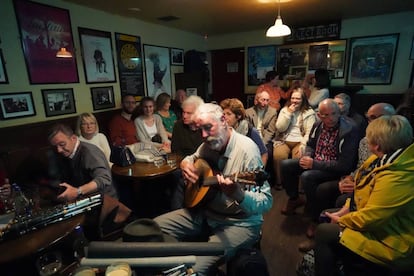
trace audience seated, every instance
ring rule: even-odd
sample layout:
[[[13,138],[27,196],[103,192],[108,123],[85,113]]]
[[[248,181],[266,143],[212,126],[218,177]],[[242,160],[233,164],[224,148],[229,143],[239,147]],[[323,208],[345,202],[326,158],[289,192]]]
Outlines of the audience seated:
[[[299,187],[298,189],[299,177],[306,195],[306,203],[305,210],[311,217],[312,221],[307,230],[307,235],[312,237],[319,213],[315,207],[315,195],[318,185],[324,182],[337,179],[341,176],[349,173],[354,169],[357,156],[358,140],[358,135],[357,130],[354,125],[339,115],[339,107],[333,99],[325,99],[319,105],[319,110],[317,114],[320,120],[315,123],[311,131],[304,154],[300,159],[287,159],[281,161],[282,182],[289,199],[286,205],[281,211],[284,215],[291,215],[295,213],[295,209],[301,205],[305,204],[305,200],[299,197]]]
[[[258,145],[260,152],[263,164],[267,163],[268,156],[267,149],[258,132],[245,118],[245,110],[242,102],[234,97],[230,99],[226,99],[220,102],[220,106],[222,107],[224,116],[227,124],[238,132],[249,137]]]
[[[185,99],[182,104],[182,118],[175,123],[173,131],[171,147],[172,151],[184,157],[185,156],[193,154],[202,143],[203,141],[201,130],[195,127],[192,117],[200,105],[204,104],[203,99],[197,96],[192,95]],[[171,202],[171,209],[174,210],[183,208],[184,202],[184,190],[185,186],[182,174],[181,169],[177,169],[173,174],[173,184]]]
[[[249,122],[258,130],[261,137],[263,141],[267,148],[268,156],[273,156],[273,138],[275,137],[276,129],[277,110],[269,105],[270,97],[267,91],[263,91],[255,94],[255,104],[253,107],[246,109],[246,117]],[[269,173],[270,179],[269,181],[273,187],[274,178],[273,163],[273,158],[268,158],[266,166],[266,171]]]
[[[310,107],[305,94],[302,88],[297,88],[292,91],[291,97],[279,113],[276,123],[276,130],[277,135],[274,140],[273,145],[273,160],[275,175],[275,187],[277,188],[281,187],[281,183],[280,160],[291,158],[298,159],[306,147],[310,132],[313,125],[315,123],[316,117],[314,110]]]
[[[174,125],[177,120],[177,116],[175,114],[171,109],[170,111],[171,101],[171,96],[166,93],[162,93],[157,96],[156,101],[156,110],[157,108],[156,114],[160,115],[162,120],[162,122],[167,133],[167,138],[171,139]]]
[[[311,89],[311,91],[308,99],[309,103],[314,110],[317,111],[319,103],[325,99],[329,98],[329,92],[330,80],[329,71],[325,69],[317,69],[314,74],[314,77],[311,77],[312,84]]]
[[[80,141],[90,143],[95,145],[102,150],[110,166],[113,164],[110,161],[111,149],[109,145],[108,141],[105,135],[99,132],[99,125],[95,116],[91,113],[81,113],[78,118],[76,127],[76,131],[75,131],[78,136]]]
[[[283,99],[287,100],[290,96],[290,94],[286,92],[281,88],[279,86],[279,76],[278,72],[274,71],[269,71],[266,73],[265,80],[266,82],[258,87],[256,91],[256,95],[264,91],[266,91],[269,95],[269,106],[275,108],[278,112],[281,108],[280,104],[280,100]]]
[[[114,117],[109,124],[109,133],[111,145],[117,145],[115,146],[124,145],[128,145],[133,144],[138,142],[135,128],[133,120],[131,118],[133,112],[136,107],[136,101],[134,96],[129,94],[124,94],[122,97],[122,110],[120,114],[114,116]]]
[[[324,212],[332,223],[322,223],[317,227],[315,235],[315,275],[338,275],[338,262],[342,262],[345,275],[395,275],[391,272],[406,271],[412,271],[406,275],[411,275],[414,268],[414,236],[412,232],[414,225],[412,218],[414,210],[414,192],[413,188],[414,176],[414,159],[413,130],[406,118],[399,115],[390,116],[386,115],[372,121],[367,127],[366,136],[369,148],[373,153],[356,172],[355,179],[356,185],[352,199],[340,210],[336,212]]]
[[[172,100],[171,101],[171,105],[170,109],[176,114],[177,119],[181,119],[182,113],[182,104],[185,100],[187,97],[186,91],[183,89],[178,89],[175,94],[175,98]]]
[[[315,198],[315,207],[316,209],[315,214],[318,210],[321,212],[326,209],[343,206],[346,200],[351,196],[355,186],[354,176],[356,171],[355,171],[350,174],[335,180],[322,183],[317,187]],[[395,113],[393,106],[387,103],[377,103],[370,107],[367,112],[367,117],[370,122],[375,118],[385,115],[394,115]],[[356,168],[358,169],[368,158],[372,153],[368,146],[366,136],[360,140],[358,151],[358,162]],[[299,250],[304,251],[308,251],[314,247],[314,240],[312,239],[299,244]]]
[[[367,120],[361,115],[355,111],[351,108],[351,98],[348,94],[342,93],[338,93],[340,94],[335,95],[334,99],[335,101],[338,105],[339,106],[341,115],[351,119],[356,125],[356,126],[359,131],[359,139],[362,139],[365,135],[365,130],[367,126]]]
[[[154,114],[155,102],[152,97],[143,97],[137,111],[138,117],[134,119],[134,122],[136,130],[136,134],[140,142],[149,143],[160,149],[164,150],[166,152],[171,152],[170,141],[168,138],[166,131],[163,125],[161,117],[157,114]]]

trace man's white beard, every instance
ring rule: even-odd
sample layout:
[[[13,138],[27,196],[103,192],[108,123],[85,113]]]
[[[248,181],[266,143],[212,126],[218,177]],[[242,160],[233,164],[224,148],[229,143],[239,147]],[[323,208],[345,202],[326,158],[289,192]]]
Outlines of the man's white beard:
[[[216,151],[220,151],[223,147],[225,143],[225,130],[221,130],[219,134],[215,137],[213,137],[211,136],[206,139],[206,142],[211,149]]]

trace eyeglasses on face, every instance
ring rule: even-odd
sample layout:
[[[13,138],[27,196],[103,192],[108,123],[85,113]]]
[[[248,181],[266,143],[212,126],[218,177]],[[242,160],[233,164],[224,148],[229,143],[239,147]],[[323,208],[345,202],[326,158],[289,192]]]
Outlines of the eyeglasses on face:
[[[330,117],[334,117],[338,115],[338,112],[333,112],[329,114],[326,114],[318,113],[318,116],[322,119],[324,119]]]

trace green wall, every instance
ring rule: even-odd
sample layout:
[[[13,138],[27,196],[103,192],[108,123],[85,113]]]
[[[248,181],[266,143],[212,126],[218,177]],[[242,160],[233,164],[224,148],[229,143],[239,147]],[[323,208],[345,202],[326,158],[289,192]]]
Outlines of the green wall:
[[[120,107],[120,90],[119,83],[102,83],[86,84],[79,44],[78,27],[82,27],[112,32],[112,47],[115,49],[114,32],[140,36],[142,44],[147,44],[184,49],[186,51],[193,49],[200,51],[206,51],[206,45],[203,37],[195,34],[161,26],[130,18],[126,18],[58,0],[42,0],[37,2],[69,10],[71,21],[79,79],[79,83],[64,84],[30,85],[25,63],[16,19],[12,0],[1,0],[0,11],[0,34],[1,42],[0,46],[6,63],[5,67],[8,75],[9,84],[0,84],[0,93],[11,93],[31,91],[33,95],[36,112],[36,116],[4,120],[0,122],[0,127],[4,127],[56,119],[75,115],[73,114],[51,117],[46,117],[41,93],[41,89],[74,88],[74,93],[77,113],[93,111],[90,87],[113,85],[117,107]],[[183,66],[171,66],[172,89],[175,90],[174,73],[183,72]],[[117,82],[119,80],[116,66],[115,66]]]
[[[355,19],[343,20],[341,24],[341,39],[345,39],[354,37],[378,35],[396,33],[400,33],[397,53],[392,81],[391,85],[364,85],[364,93],[402,93],[408,88],[409,80],[413,64],[413,60],[409,60],[409,55],[414,35],[414,12],[405,12],[403,13],[389,14],[380,16],[368,17]],[[208,40],[208,50],[219,49],[245,47],[246,51],[248,46],[271,45],[279,45],[283,44],[283,39],[279,38],[267,38],[265,35],[266,26],[261,30],[218,36],[211,36]],[[333,79],[332,85],[344,86],[344,79]],[[251,92],[255,91],[256,87],[246,85],[246,91]],[[290,24],[285,18],[284,23]],[[247,71],[247,63],[245,67]]]
[[[90,86],[100,86],[113,85],[115,93],[116,107],[120,106],[120,92],[119,83],[91,84],[86,85],[81,56],[77,28],[82,27],[107,31],[112,33],[117,32],[140,36],[142,43],[168,47],[181,48],[185,51],[193,49],[203,51],[232,48],[274,44],[279,45],[283,43],[283,38],[265,38],[265,25],[262,30],[217,36],[211,36],[206,40],[202,36],[133,19],[122,17],[72,4],[59,0],[38,0],[37,2],[67,9],[70,11],[72,30],[76,52],[77,65],[80,83],[71,84],[30,85],[25,64],[12,0],[1,0],[0,13],[0,29],[1,47],[6,63],[6,70],[8,74],[9,84],[0,84],[0,93],[11,93],[31,91],[33,95],[37,116],[0,121],[0,127],[5,127],[60,118],[66,115],[46,118],[40,89],[73,88],[78,113],[93,111],[90,93]],[[400,33],[399,43],[393,77],[391,85],[366,85],[364,93],[402,93],[408,86],[413,61],[408,59],[414,33],[414,12],[406,12],[404,13],[392,14],[348,20],[342,21],[341,38],[375,35],[394,33]],[[174,73],[183,71],[183,66],[171,66],[172,89],[175,90]],[[332,85],[344,85],[344,79],[335,79]],[[246,87],[246,92],[253,92],[255,87]],[[115,67],[118,82],[117,67]],[[112,48],[115,49],[114,39]]]

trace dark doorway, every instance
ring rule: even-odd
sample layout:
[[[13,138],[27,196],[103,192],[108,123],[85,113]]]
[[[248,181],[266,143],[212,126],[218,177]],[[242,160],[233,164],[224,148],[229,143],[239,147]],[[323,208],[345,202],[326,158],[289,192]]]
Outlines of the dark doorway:
[[[229,98],[239,98],[243,103],[245,102],[244,85],[244,48],[233,48],[235,49],[214,50],[211,52],[212,62],[211,60],[212,80],[212,100],[219,102],[224,99]]]

